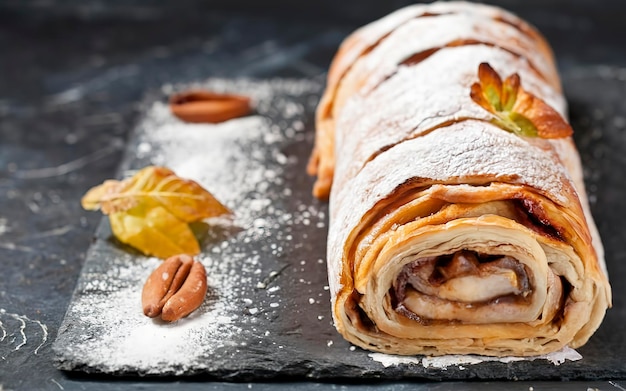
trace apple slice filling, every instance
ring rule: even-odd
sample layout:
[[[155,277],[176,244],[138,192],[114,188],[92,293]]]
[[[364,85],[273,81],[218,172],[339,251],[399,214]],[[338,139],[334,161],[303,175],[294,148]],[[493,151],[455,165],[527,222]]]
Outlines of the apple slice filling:
[[[413,291],[425,296],[430,300],[439,300],[464,306],[483,305],[505,301],[525,300],[532,291],[529,275],[525,266],[513,257],[482,254],[467,250],[463,250],[452,254],[418,259],[405,265],[394,283],[395,309],[411,318],[424,318],[423,314],[411,313],[411,306],[404,301]]]

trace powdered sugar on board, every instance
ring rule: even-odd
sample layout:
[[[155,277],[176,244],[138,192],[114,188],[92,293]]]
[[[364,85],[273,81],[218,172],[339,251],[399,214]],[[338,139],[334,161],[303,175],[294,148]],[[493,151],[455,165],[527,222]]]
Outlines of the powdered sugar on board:
[[[179,374],[185,372],[185,363],[198,361],[201,357],[212,353],[228,344],[233,344],[234,336],[242,330],[230,325],[236,316],[230,307],[235,304],[219,298],[217,292],[209,292],[209,296],[200,309],[182,321],[171,324],[149,319],[143,315],[139,300],[142,286],[152,269],[156,268],[160,261],[154,258],[134,262],[131,256],[121,256],[107,272],[84,283],[83,288],[84,295],[77,299],[71,309],[73,315],[78,321],[89,325],[93,334],[81,342],[77,346],[87,365],[99,365],[99,372],[112,372],[143,368],[145,374],[159,373],[163,371]],[[209,278],[210,285],[227,287],[231,282],[225,275]],[[222,342],[222,344],[211,343],[200,349],[209,340]]]
[[[140,300],[143,283],[161,261],[155,258],[142,256],[112,239],[107,221],[103,220],[96,241],[90,250],[71,304],[55,344],[61,369],[79,369],[89,372],[152,375],[172,375],[210,373],[218,376],[256,369],[247,360],[259,361],[259,352],[287,348],[283,326],[268,327],[284,310],[285,295],[289,295],[289,310],[294,310],[299,303],[290,290],[283,287],[283,281],[302,293],[302,306],[312,309],[316,319],[329,319],[327,300],[319,300],[327,293],[319,276],[325,277],[325,266],[317,262],[324,250],[312,251],[303,245],[310,234],[317,243],[325,233],[326,204],[316,204],[295,193],[304,187],[298,181],[311,178],[301,175],[294,177],[292,171],[302,173],[307,156],[298,151],[310,142],[311,132],[305,132],[305,126],[317,101],[321,87],[319,83],[308,81],[289,81],[212,80],[193,86],[164,86],[163,91],[165,96],[176,90],[192,88],[237,92],[251,97],[256,112],[252,115],[218,124],[187,124],[173,117],[163,97],[149,103],[129,145],[121,170],[124,177],[147,165],[162,165],[171,169],[179,176],[197,181],[234,212],[233,219],[214,219],[196,227],[201,240],[202,254],[196,257],[207,269],[209,291],[203,305],[190,316],[172,324],[144,317]],[[322,272],[311,278],[310,268],[321,268]],[[310,183],[306,184],[306,195],[310,194]]]
[[[445,370],[453,366],[463,371],[467,365],[474,365],[486,362],[496,362],[507,363],[519,361],[523,361],[546,360],[556,366],[563,364],[566,361],[577,361],[583,358],[576,350],[565,346],[564,348],[556,352],[538,356],[526,357],[511,356],[501,357],[492,357],[476,355],[448,355],[433,357],[412,357],[392,355],[380,353],[370,353],[368,356],[374,361],[381,363],[385,368],[404,364],[411,365],[421,365],[425,368],[433,368]]]

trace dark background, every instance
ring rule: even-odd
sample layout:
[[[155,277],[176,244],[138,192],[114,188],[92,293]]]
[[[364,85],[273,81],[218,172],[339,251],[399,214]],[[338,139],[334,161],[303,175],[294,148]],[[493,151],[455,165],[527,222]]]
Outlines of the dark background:
[[[202,1],[192,0],[160,1],[0,0],[0,311],[23,315],[47,325],[48,341],[36,355],[11,351],[0,341],[0,390],[173,389],[293,389],[293,383],[252,384],[195,382],[176,379],[126,379],[84,376],[59,372],[52,363],[50,345],[63,318],[100,215],[83,211],[78,202],[86,189],[116,175],[126,140],[140,113],[142,97],[166,83],[192,81],[213,76],[290,77],[322,77],[339,42],[353,29],[411,2],[401,1],[245,1]],[[510,0],[489,2],[511,10],[538,27],[553,46],[561,71],[589,68],[626,72],[626,1],[570,1]],[[306,382],[297,384],[307,390],[346,389],[502,389],[502,383],[389,383],[356,385]],[[543,382],[506,384],[511,389],[577,388],[622,389],[619,381],[556,383]],[[601,233],[606,236],[610,227],[600,225]],[[199,67],[198,55],[207,59]]]

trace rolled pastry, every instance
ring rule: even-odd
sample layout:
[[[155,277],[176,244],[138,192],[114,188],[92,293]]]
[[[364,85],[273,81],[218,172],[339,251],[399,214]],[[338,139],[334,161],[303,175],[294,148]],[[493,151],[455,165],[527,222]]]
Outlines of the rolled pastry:
[[[496,117],[472,96],[474,85],[480,82],[480,68],[486,65],[503,78],[514,74],[522,90],[559,118],[566,118],[566,105],[550,46],[535,29],[512,14],[492,6],[455,2],[410,6],[359,29],[343,42],[329,70],[327,86],[316,115],[316,142],[307,171],[317,177],[313,194],[322,199],[329,197],[330,218],[327,259],[334,321],[339,332],[350,342],[365,349],[396,354],[429,354],[538,355],[584,344],[600,324],[612,299],[604,263],[602,244],[588,207],[579,156],[571,137],[543,138],[508,131]],[[534,127],[551,130],[558,123],[527,108]]]

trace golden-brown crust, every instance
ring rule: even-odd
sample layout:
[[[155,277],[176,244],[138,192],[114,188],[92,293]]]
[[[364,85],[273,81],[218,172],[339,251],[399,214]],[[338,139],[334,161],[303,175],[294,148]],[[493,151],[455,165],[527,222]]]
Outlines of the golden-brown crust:
[[[355,32],[343,43],[329,72],[327,89],[316,112],[317,129],[315,145],[307,171],[318,177],[313,193],[322,200],[330,195],[330,223],[328,245],[328,265],[335,323],[343,337],[366,349],[399,354],[425,354],[474,353],[492,355],[535,355],[583,344],[598,327],[611,300],[601,243],[587,204],[579,158],[571,137],[551,140],[522,138],[493,125],[491,114],[472,101],[470,91],[479,64],[486,61],[502,75],[519,74],[523,88],[565,118],[566,109],[550,47],[536,30],[516,17],[494,7],[464,3],[435,3],[409,7]],[[533,288],[531,299],[507,304],[495,303],[477,305],[476,322],[454,319],[419,322],[414,319],[428,319],[428,308],[444,317],[464,309],[438,298],[414,295],[413,310],[427,312],[412,318],[397,310],[389,292],[402,267],[422,257],[450,254],[466,249],[486,254],[505,255],[521,262],[530,271]],[[520,314],[516,321],[486,324],[477,321],[499,311],[510,314],[501,319]],[[409,36],[420,42],[406,44]]]

